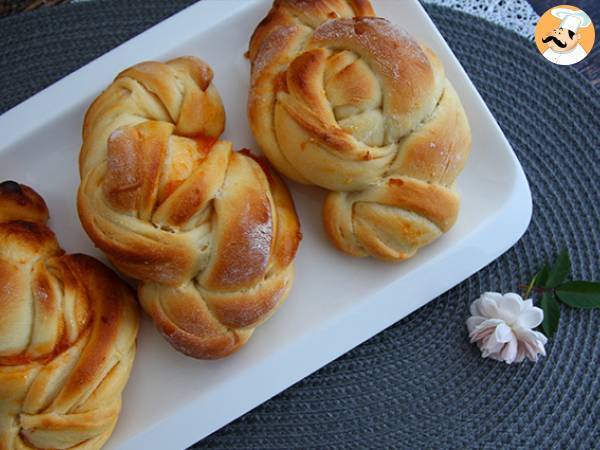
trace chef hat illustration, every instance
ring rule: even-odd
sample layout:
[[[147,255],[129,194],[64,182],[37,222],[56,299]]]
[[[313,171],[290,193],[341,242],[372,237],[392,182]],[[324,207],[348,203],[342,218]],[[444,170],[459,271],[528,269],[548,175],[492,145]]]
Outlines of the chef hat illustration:
[[[575,33],[577,32],[579,28],[585,28],[591,24],[591,20],[585,12],[581,10],[573,10],[565,8],[555,8],[551,10],[551,14],[561,20],[560,27],[564,29],[570,30]]]

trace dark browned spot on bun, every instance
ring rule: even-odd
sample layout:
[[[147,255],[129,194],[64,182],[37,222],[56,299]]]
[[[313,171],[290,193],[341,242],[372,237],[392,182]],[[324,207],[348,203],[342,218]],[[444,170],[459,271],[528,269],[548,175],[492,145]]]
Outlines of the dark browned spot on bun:
[[[19,184],[14,181],[9,180],[1,183],[0,184],[0,193],[22,193],[22,190]]]
[[[369,26],[359,17],[354,17],[354,31],[357,35],[361,35],[368,31],[369,30]]]
[[[274,83],[275,81],[275,93],[280,92],[282,91],[289,94],[289,91],[287,83],[287,73],[285,70],[284,72],[280,72],[275,78]]]

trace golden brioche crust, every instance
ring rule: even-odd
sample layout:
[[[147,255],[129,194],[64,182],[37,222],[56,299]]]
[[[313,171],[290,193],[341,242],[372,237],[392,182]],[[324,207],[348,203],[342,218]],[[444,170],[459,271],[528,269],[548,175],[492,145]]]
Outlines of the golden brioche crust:
[[[258,26],[251,39],[248,54],[252,64],[248,109],[249,122],[255,138],[269,159],[278,170],[296,181],[319,186],[331,191],[325,203],[323,218],[326,232],[339,249],[356,256],[372,256],[386,260],[401,260],[413,256],[419,248],[432,242],[455,223],[459,209],[459,199],[453,185],[463,168],[471,148],[470,128],[459,98],[444,73],[443,66],[435,54],[386,20],[377,17],[367,1],[358,3],[349,1],[306,0],[302,1],[276,1],[268,15]]]
[[[209,359],[224,357],[240,348],[254,331],[282,302],[288,294],[293,278],[293,261],[301,236],[294,206],[286,186],[269,168],[246,153],[233,151],[231,142],[217,140],[224,129],[225,116],[221,100],[212,82],[213,75],[209,66],[198,58],[186,57],[165,62],[143,62],[121,72],[114,81],[91,105],[85,116],[80,162],[81,184],[78,196],[78,212],[86,232],[122,273],[139,280],[139,297],[144,310],[150,314],[161,332],[176,349],[190,356]]]
[[[0,184],[0,316],[0,448],[8,450],[19,449],[99,449],[111,434],[121,409],[121,394],[129,376],[135,354],[139,315],[133,292],[109,269],[93,258],[83,255],[65,255],[47,225],[48,211],[42,198],[29,187],[8,181]]]

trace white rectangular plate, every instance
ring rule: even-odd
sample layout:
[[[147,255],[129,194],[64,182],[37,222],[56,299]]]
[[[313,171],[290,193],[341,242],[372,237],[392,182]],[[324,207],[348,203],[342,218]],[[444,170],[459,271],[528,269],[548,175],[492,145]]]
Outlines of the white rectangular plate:
[[[355,259],[337,252],[326,240],[321,228],[322,193],[317,189],[291,185],[305,235],[297,257],[297,275],[291,296],[270,321],[258,329],[247,346],[230,358],[219,361],[197,361],[177,353],[160,337],[146,317],[140,333],[138,355],[125,394],[121,418],[106,448],[158,450],[183,448],[211,433],[417,309],[498,257],[519,239],[531,219],[531,195],[522,168],[501,131],[470,80],[417,0],[379,0],[374,2],[378,13],[403,27],[438,53],[465,106],[473,132],[473,152],[458,184],[463,204],[458,223],[449,233],[408,261],[394,266],[369,259]],[[232,140],[237,148],[247,147],[257,150],[249,130],[245,113],[249,70],[243,55],[252,31],[270,7],[271,1],[208,0],[195,4],[85,66],[0,117],[0,180],[13,179],[34,187],[48,202],[52,218],[50,223],[66,251],[87,253],[103,259],[81,228],[74,203],[79,178],[77,164],[83,114],[88,105],[119,71],[137,62],[189,54],[200,56],[214,68],[216,85],[223,97],[228,119],[225,138]]]

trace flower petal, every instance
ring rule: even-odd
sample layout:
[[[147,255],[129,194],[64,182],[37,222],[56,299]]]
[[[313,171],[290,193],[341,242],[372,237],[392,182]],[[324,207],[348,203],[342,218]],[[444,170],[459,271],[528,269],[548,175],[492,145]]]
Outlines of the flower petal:
[[[497,353],[502,349],[504,343],[499,342],[495,339],[495,335],[492,333],[482,342],[482,346],[483,356],[486,357],[492,354]]]
[[[479,305],[481,301],[481,298],[478,299],[472,302],[469,309],[472,316],[481,315],[482,315],[480,309],[479,310]]]
[[[479,324],[479,328],[485,328],[489,327],[494,328],[501,324],[504,324],[505,322],[499,319],[493,318],[489,318],[484,321],[480,326]]]
[[[478,309],[481,315],[490,318],[498,318],[498,309],[497,300],[493,294],[497,293],[485,293],[481,298],[478,305]]]
[[[523,302],[522,298],[518,294],[512,293],[506,293],[501,299],[498,303],[499,315],[498,317],[504,320],[509,324],[513,324],[518,320],[521,309],[521,306]]]
[[[533,307],[522,310],[519,316],[518,323],[521,327],[531,329],[536,327],[542,323],[544,314],[542,309],[537,307]]]
[[[466,323],[469,333],[471,333],[480,325],[486,320],[484,317],[475,315],[473,316],[468,318],[466,322]]]
[[[545,356],[547,355],[545,349],[545,347],[538,342],[539,350],[540,355]]]
[[[493,333],[497,325],[504,323],[497,319],[486,319],[477,326],[477,327],[470,332],[471,342],[473,342],[487,336],[492,333]]]
[[[519,362],[518,363],[522,362],[525,358],[525,349],[523,345],[519,342],[518,343],[518,347],[517,354],[515,360],[515,362]]]
[[[502,358],[501,353],[497,352],[496,353],[492,353],[485,356],[481,355],[485,358],[488,358],[499,361],[502,361]]]
[[[498,342],[505,343],[509,342],[515,338],[511,329],[511,328],[504,323],[502,323],[496,326],[494,337]]]
[[[537,331],[531,331],[535,338],[537,340],[543,345],[545,345],[546,344],[548,340],[546,336],[542,333]]]
[[[537,362],[538,360],[538,353],[537,348],[530,347],[528,344],[527,349],[527,354],[526,352],[527,357],[530,361]]]
[[[503,348],[501,354],[503,362],[504,360],[508,364],[510,364],[516,360],[518,345],[516,337],[512,337],[514,338],[505,344]]]
[[[486,339],[490,335],[494,332],[495,328],[493,327],[488,327],[484,325],[480,325],[474,330],[469,335],[471,339],[470,342],[472,343],[476,341],[482,341]]]
[[[482,294],[482,297],[486,297],[492,299],[497,302],[502,298],[503,294],[499,292],[493,291],[487,291]]]
[[[543,336],[544,340],[538,338],[541,333],[520,328],[515,332],[524,350],[525,355],[528,359],[532,361],[537,362],[538,358],[538,354],[545,356],[545,351],[544,344],[547,339]]]

